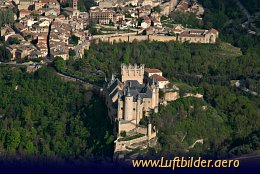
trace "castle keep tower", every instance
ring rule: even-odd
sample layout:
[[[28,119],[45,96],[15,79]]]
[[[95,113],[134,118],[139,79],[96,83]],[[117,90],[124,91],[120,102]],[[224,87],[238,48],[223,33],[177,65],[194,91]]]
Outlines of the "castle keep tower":
[[[122,64],[121,67],[122,82],[124,83],[129,80],[136,80],[141,84],[143,84],[144,74],[144,65],[142,64],[139,66],[137,66],[137,64],[126,66],[128,65]]]

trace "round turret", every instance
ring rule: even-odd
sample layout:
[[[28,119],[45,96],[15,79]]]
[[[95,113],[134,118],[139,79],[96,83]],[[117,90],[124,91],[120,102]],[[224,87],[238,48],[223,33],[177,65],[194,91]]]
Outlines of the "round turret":
[[[127,92],[125,97],[124,106],[124,119],[127,120],[132,120],[133,118],[133,95],[132,97],[130,89],[128,86]]]

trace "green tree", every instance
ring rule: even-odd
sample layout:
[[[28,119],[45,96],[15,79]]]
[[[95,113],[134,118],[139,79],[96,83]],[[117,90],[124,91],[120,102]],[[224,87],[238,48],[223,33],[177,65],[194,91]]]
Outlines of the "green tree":
[[[74,35],[72,35],[69,39],[69,44],[77,45],[79,40],[79,37],[78,37]]]
[[[77,55],[76,54],[75,50],[71,49],[69,51],[69,56],[73,57]]]
[[[15,151],[18,147],[20,143],[20,133],[18,131],[12,130],[11,132],[6,135],[5,146],[6,147],[8,151]]]
[[[10,46],[11,45],[16,44],[20,44],[20,40],[17,38],[11,38],[9,41]]]
[[[7,25],[13,24],[14,20],[14,14],[12,10],[13,9],[0,9],[0,26],[2,26],[4,24],[9,24]]]
[[[129,48],[125,48],[127,49],[124,51],[123,59],[123,63],[128,64],[130,63],[130,52]]]
[[[62,57],[55,57],[54,64],[55,68],[59,71],[63,71],[65,69],[66,63]]]
[[[35,148],[32,142],[30,141],[28,141],[25,146],[25,150],[26,154],[30,155],[34,154],[35,150]]]

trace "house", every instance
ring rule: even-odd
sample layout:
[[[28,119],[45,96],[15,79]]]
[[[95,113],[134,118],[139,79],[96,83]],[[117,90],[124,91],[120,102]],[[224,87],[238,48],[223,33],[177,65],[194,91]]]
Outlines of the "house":
[[[179,40],[182,42],[199,43],[215,43],[217,38],[218,38],[218,31],[214,29],[207,30],[191,29],[187,29],[185,30],[179,34]]]
[[[64,60],[68,60],[69,58],[69,53],[67,52],[55,50],[56,51],[51,51],[51,56],[56,57],[60,57],[64,59]]]
[[[153,81],[157,83],[159,85],[159,89],[161,89],[166,88],[169,83],[170,83],[169,80],[162,76],[157,74],[152,74],[154,75],[150,76],[150,83]]]
[[[161,70],[152,68],[153,69],[149,68],[145,68],[144,71],[145,78],[146,77],[150,77],[155,74],[162,76],[162,71]]]
[[[4,40],[7,41],[8,37],[15,34],[15,32],[9,25],[5,25],[5,26],[1,28],[1,37],[4,37]]]
[[[24,9],[21,9],[19,12],[19,17],[20,19],[30,15],[32,12],[32,11]]]
[[[32,27],[32,29],[30,31],[33,33],[47,33],[49,31],[49,27],[47,26],[42,27],[36,24],[35,23]]]
[[[28,28],[26,27],[21,23],[18,22],[14,24],[14,28],[16,31],[17,32],[21,34],[25,32],[26,31],[28,31]]]
[[[93,7],[90,11],[90,20],[94,23],[105,24],[109,24],[110,22],[114,22],[114,18],[115,12],[112,10],[103,9],[95,8],[93,10]]]
[[[15,7],[13,3],[11,2],[13,1],[9,1],[9,2],[5,0],[3,1],[4,0],[0,1],[0,9],[11,9]]]
[[[79,10],[69,7],[67,7],[63,9],[63,11],[65,15],[66,16],[70,18],[75,17],[77,18],[78,17],[80,13]]]
[[[114,22],[121,22],[125,20],[125,15],[118,13],[114,15]]]
[[[49,27],[50,23],[48,20],[42,20],[38,22],[38,25],[41,27]]]
[[[32,58],[36,58],[39,53],[36,48],[36,47],[31,44],[31,43],[24,41],[19,44],[8,45],[6,48],[7,54],[10,55],[11,59],[11,60],[22,59],[26,58],[27,57]]]
[[[58,1],[56,0],[39,0],[35,2],[34,5],[34,9],[37,10],[41,9],[42,8],[54,8],[58,10],[60,10],[60,5]]]
[[[34,1],[32,0],[20,0],[20,2],[18,4],[18,10],[23,10],[21,9],[30,10],[28,9],[32,10],[33,9]]]
[[[42,57],[46,57],[48,54],[48,48],[46,44],[40,42],[36,45],[37,47],[40,52],[41,53],[37,56]]]
[[[27,25],[25,26],[30,27],[34,24],[38,22],[38,20],[33,18],[29,18],[31,19],[26,20],[26,24],[23,25]]]
[[[180,24],[178,24],[174,26],[171,30],[171,32],[173,32],[175,34],[179,34],[183,32],[184,30],[185,32],[185,28]]]
[[[108,0],[104,0],[104,1],[99,2],[98,7],[102,9],[105,8],[112,8],[114,4],[113,3],[113,2]]]
[[[147,20],[145,22],[144,20],[141,24],[141,28],[145,29],[149,27],[150,27],[151,23],[151,21]]]
[[[163,88],[167,87],[167,86],[170,82],[166,78],[162,76],[162,71],[158,69],[145,68],[144,70],[144,74],[145,78],[144,77],[145,82],[153,83],[157,83],[159,85],[159,89],[163,89]]]
[[[44,14],[46,16],[53,15],[54,16],[58,16],[60,14],[59,10],[55,9],[47,9]]]
[[[162,28],[162,24],[159,20],[155,19],[153,19],[152,22],[153,22],[153,26],[159,27]]]

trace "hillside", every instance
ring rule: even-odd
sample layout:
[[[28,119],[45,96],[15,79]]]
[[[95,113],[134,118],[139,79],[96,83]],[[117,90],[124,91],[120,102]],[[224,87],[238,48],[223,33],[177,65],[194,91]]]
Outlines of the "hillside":
[[[48,68],[44,68],[33,74],[26,73],[23,68],[7,67],[1,66],[0,71],[0,155],[1,159],[5,160],[5,156],[10,157],[14,155],[16,160],[20,157],[27,158],[44,158],[52,160],[73,160],[73,162],[82,161],[94,158],[112,157],[113,151],[113,141],[112,128],[107,119],[107,109],[102,100],[98,95],[91,91],[86,91],[81,85],[70,82],[64,82],[58,77],[53,69]],[[102,121],[102,125],[98,124]]]
[[[161,69],[164,75],[174,83],[181,88],[179,92],[183,93],[187,90],[191,92],[201,92],[204,96],[205,101],[201,101],[193,99],[180,99],[170,104],[166,107],[162,107],[154,122],[158,125],[160,149],[159,151],[164,154],[204,155],[214,157],[230,157],[250,152],[259,149],[259,133],[260,121],[258,115],[260,115],[259,104],[259,99],[230,86],[230,80],[244,78],[257,82],[260,64],[259,60],[255,54],[249,53],[242,54],[240,49],[226,43],[220,41],[215,45],[193,44],[182,44],[175,42],[164,43],[156,42],[141,42],[113,44],[101,43],[97,45],[93,45],[85,54],[84,58],[80,60],[63,62],[56,63],[57,68],[63,70],[69,69],[69,71],[74,73],[96,77],[95,72],[102,72],[109,76],[112,72],[120,76],[119,70],[121,63],[144,63],[146,67],[151,67]],[[204,144],[195,146],[186,153],[187,148],[199,139],[204,139]],[[208,110],[202,111],[202,106],[207,106]],[[180,142],[185,135],[185,138],[182,143]]]

